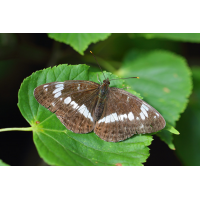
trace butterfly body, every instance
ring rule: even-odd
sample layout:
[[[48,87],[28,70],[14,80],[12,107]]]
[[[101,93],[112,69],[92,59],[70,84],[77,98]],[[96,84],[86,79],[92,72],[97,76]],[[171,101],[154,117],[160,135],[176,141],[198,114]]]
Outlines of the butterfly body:
[[[91,81],[73,80],[62,82],[54,82],[41,85],[35,88],[34,95],[37,101],[52,112],[53,112],[66,128],[76,133],[88,133],[93,130],[103,140],[111,142],[116,142],[125,140],[135,134],[140,134],[156,132],[164,128],[166,123],[161,114],[148,104],[132,94],[118,88],[109,87],[109,79],[105,79],[101,85]]]
[[[109,91],[109,85],[110,83],[108,79],[104,80],[102,85],[100,86],[98,95],[98,99],[97,104],[95,108],[95,119],[96,121],[99,120],[102,115],[104,109],[104,105],[106,100],[107,95]]]

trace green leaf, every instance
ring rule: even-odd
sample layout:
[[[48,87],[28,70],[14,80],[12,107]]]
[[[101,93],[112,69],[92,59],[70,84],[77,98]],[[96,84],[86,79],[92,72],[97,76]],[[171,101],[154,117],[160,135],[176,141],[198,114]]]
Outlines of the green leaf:
[[[135,90],[143,96],[145,101],[151,105],[160,112],[168,123],[174,126],[176,121],[179,119],[180,115],[185,109],[188,102],[188,96],[190,95],[192,87],[191,78],[191,73],[185,61],[182,57],[167,51],[159,50],[155,51],[145,52],[130,51],[125,58],[123,63],[123,67],[116,73],[123,77],[139,76],[141,79],[126,79],[127,83]],[[167,138],[165,143],[169,144],[169,138]],[[160,139],[165,140],[165,136]],[[172,141],[172,135],[170,140]],[[172,145],[169,146],[172,148]]]
[[[141,165],[145,162],[149,155],[149,149],[147,146],[151,144],[152,139],[152,135],[136,135],[122,142],[113,143],[101,140],[95,133],[81,134],[77,134],[67,130],[63,124],[58,119],[55,114],[52,113],[37,102],[33,95],[34,88],[42,84],[55,81],[76,80],[97,80],[97,74],[88,71],[89,66],[83,65],[59,65],[59,66],[38,71],[24,80],[20,88],[18,96],[19,100],[18,106],[23,116],[30,124],[33,128],[33,139],[39,154],[48,164],[53,165]],[[119,79],[111,82],[111,86],[119,87],[123,86],[124,81]],[[117,77],[109,73],[104,73],[107,78]],[[103,78],[102,73],[99,77],[102,82]]]
[[[10,166],[4,162],[0,159],[0,166]]]
[[[82,55],[84,54],[84,52],[88,47],[91,43],[95,43],[99,41],[107,39],[111,34],[109,33],[49,33],[48,36],[53,39],[57,41],[62,42],[69,45],[75,50]]]
[[[180,133],[172,126],[167,123],[165,128],[161,131],[157,133],[157,136],[168,145],[170,149],[175,150],[175,147],[173,143],[173,137],[172,133],[173,134],[179,135]]]
[[[179,135],[180,134],[174,127],[167,123],[165,128],[164,129],[174,134]]]
[[[186,110],[182,115],[180,119],[177,123],[177,128],[178,128],[180,132],[180,136],[178,137],[174,137],[174,141],[176,146],[176,152],[178,156],[184,165],[191,166],[199,166],[200,164],[200,125],[199,127],[200,121],[200,69],[198,68],[192,68],[193,80],[194,89],[192,95],[191,95],[189,104]]]
[[[192,42],[199,43],[200,41],[200,33],[145,33],[141,34],[141,35],[148,39],[156,38],[160,38],[172,40],[186,42]]]

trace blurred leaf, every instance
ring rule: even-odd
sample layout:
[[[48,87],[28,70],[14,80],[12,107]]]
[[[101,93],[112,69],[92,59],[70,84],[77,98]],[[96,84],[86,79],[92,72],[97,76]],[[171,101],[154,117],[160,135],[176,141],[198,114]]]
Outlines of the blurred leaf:
[[[15,60],[11,59],[13,60],[0,60],[0,78],[4,77],[8,74],[9,74],[11,70],[12,70],[15,65]]]
[[[0,58],[3,60],[7,59],[5,60],[11,59],[14,57],[10,56],[16,53],[16,48],[18,48],[18,39],[16,34],[12,33],[0,33],[0,49],[1,47],[0,54]]]
[[[159,136],[161,140],[165,142],[169,147],[170,149],[175,150],[175,147],[173,143],[173,137],[172,133],[173,134],[179,135],[180,133],[172,126],[167,123],[166,122],[166,127],[161,131],[157,133],[157,136]]]
[[[0,36],[0,44],[1,48],[7,46],[12,47],[16,45],[17,43],[17,38],[16,34],[12,33],[1,33]]]
[[[199,43],[200,41],[200,33],[142,33],[141,35],[148,39],[157,38],[162,38],[172,40],[186,42],[192,42]]]
[[[164,129],[156,133],[152,133],[151,135],[157,134],[155,135],[158,136],[161,140],[167,144],[170,149],[175,150],[175,147],[173,143],[173,134],[179,135],[180,134],[174,127],[167,123],[166,124],[166,125]]]
[[[200,72],[200,68],[192,68],[193,80],[194,89],[192,94],[190,98],[190,102],[186,110],[182,115],[180,120],[177,122],[177,126],[181,133],[179,137],[174,137],[174,141],[176,146],[176,152],[178,156],[184,165],[190,165],[188,166],[194,165],[199,166],[200,164],[200,124]]]
[[[182,46],[179,42],[172,40],[166,40],[165,38],[161,38],[157,39],[156,37],[150,38],[146,37],[147,34],[145,32],[144,34],[138,33],[128,33],[129,37],[131,38],[134,43],[134,49],[147,50],[149,51],[154,50],[161,49],[174,52],[174,53],[178,53],[178,54],[182,52],[183,51]]]
[[[39,104],[35,99],[33,95],[34,88],[42,84],[55,81],[76,80],[97,80],[97,74],[92,72],[88,72],[88,66],[84,65],[59,65],[59,66],[42,70],[32,74],[32,75],[24,80],[20,88],[18,96],[19,100],[18,106],[22,114],[33,128],[33,136],[36,147],[40,156],[50,165],[141,165],[145,162],[149,155],[149,149],[147,146],[151,144],[152,139],[152,135],[136,135],[122,142],[113,143],[101,140],[95,133],[83,134],[76,134],[66,129],[54,114]],[[122,80],[112,81],[111,86],[121,87],[125,81]],[[116,76],[105,72],[106,77],[110,78],[112,77],[116,78]],[[103,81],[103,73],[98,77]]]
[[[48,36],[53,39],[57,41],[62,42],[69,45],[75,50],[82,55],[84,54],[84,52],[88,47],[91,43],[95,43],[99,41],[107,39],[111,34],[109,33],[49,33]]]
[[[157,135],[161,140],[167,144],[170,149],[175,150],[175,147],[173,143],[173,134],[168,132],[169,131],[163,130],[162,131],[157,133]]]
[[[9,165],[5,163],[0,159],[0,166],[9,166]]]
[[[186,62],[183,58],[170,52],[159,50],[161,51],[141,52],[130,51],[125,58],[123,63],[123,67],[116,73],[123,77],[139,76],[141,79],[126,79],[126,81],[132,88],[138,92],[143,96],[145,101],[151,105],[160,112],[168,123],[174,126],[176,121],[179,119],[181,113],[185,110],[192,87],[190,74],[191,74]],[[169,145],[169,138],[167,140]],[[170,149],[172,146],[170,144]],[[164,137],[161,138],[164,140]]]

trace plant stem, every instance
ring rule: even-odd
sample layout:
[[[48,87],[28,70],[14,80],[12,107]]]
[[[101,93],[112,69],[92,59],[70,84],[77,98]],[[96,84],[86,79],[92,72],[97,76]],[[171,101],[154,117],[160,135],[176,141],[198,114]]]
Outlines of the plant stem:
[[[33,129],[33,127],[28,127],[24,128],[6,128],[0,129],[0,132],[9,131],[32,131]]]

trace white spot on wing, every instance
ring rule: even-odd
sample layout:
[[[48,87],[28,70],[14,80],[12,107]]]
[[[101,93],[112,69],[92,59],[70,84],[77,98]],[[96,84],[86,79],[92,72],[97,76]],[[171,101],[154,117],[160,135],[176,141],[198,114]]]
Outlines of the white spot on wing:
[[[114,115],[111,115],[111,119],[110,122],[115,122],[116,121],[114,117],[112,116]]]
[[[156,119],[156,116],[153,117]]]
[[[72,101],[71,104],[74,109],[78,107],[78,104],[74,101]]]
[[[81,113],[81,115],[84,111],[84,109],[88,109],[87,108],[84,104],[78,109],[79,113]]]
[[[65,104],[69,104],[71,101],[71,97],[67,97],[64,101]]]
[[[141,111],[140,115],[142,120],[145,120],[145,117],[143,113]]]
[[[111,115],[113,116],[115,121],[118,121],[117,113],[112,113]]]
[[[53,95],[54,94],[63,90],[65,88],[63,87],[59,87],[53,91]]]
[[[121,115],[119,115],[119,119],[123,121],[123,120],[127,118],[127,115],[125,114]]]
[[[48,86],[48,85],[44,85],[43,88],[49,87]]]
[[[63,88],[64,90],[64,84],[62,83],[58,83],[60,84],[57,84],[56,83],[55,88]]]
[[[107,115],[109,116],[106,116],[105,123],[110,123],[111,121],[111,115]]]
[[[45,88],[46,93],[48,90],[48,88]]]
[[[61,97],[61,92],[59,92],[55,94],[54,97],[55,98],[59,97],[60,95]]]
[[[128,118],[130,121],[134,120],[134,116],[132,112],[129,112],[128,117]]]
[[[118,118],[117,113],[113,113],[99,120],[98,123],[102,123],[103,122],[108,123],[112,122],[119,121]]]
[[[93,120],[93,116],[92,118],[91,114],[85,105],[83,104],[79,109],[78,111],[82,114],[87,118],[89,118],[92,122]]]
[[[78,84],[77,90],[80,90],[80,84]]]
[[[107,117],[105,117],[101,119],[97,122],[100,123],[105,122],[105,118]]]
[[[147,111],[144,109],[143,104],[142,104],[141,108],[140,108],[143,113],[147,118],[148,116]]]
[[[139,120],[139,117],[136,117],[137,120]]]
[[[157,113],[156,114],[159,118],[159,114]]]
[[[144,128],[144,127],[143,123],[140,127],[140,128]]]
[[[129,96],[127,96],[127,102],[129,102]]]
[[[52,105],[55,106],[55,103],[53,101]]]
[[[147,112],[149,109],[143,102],[142,106]]]

